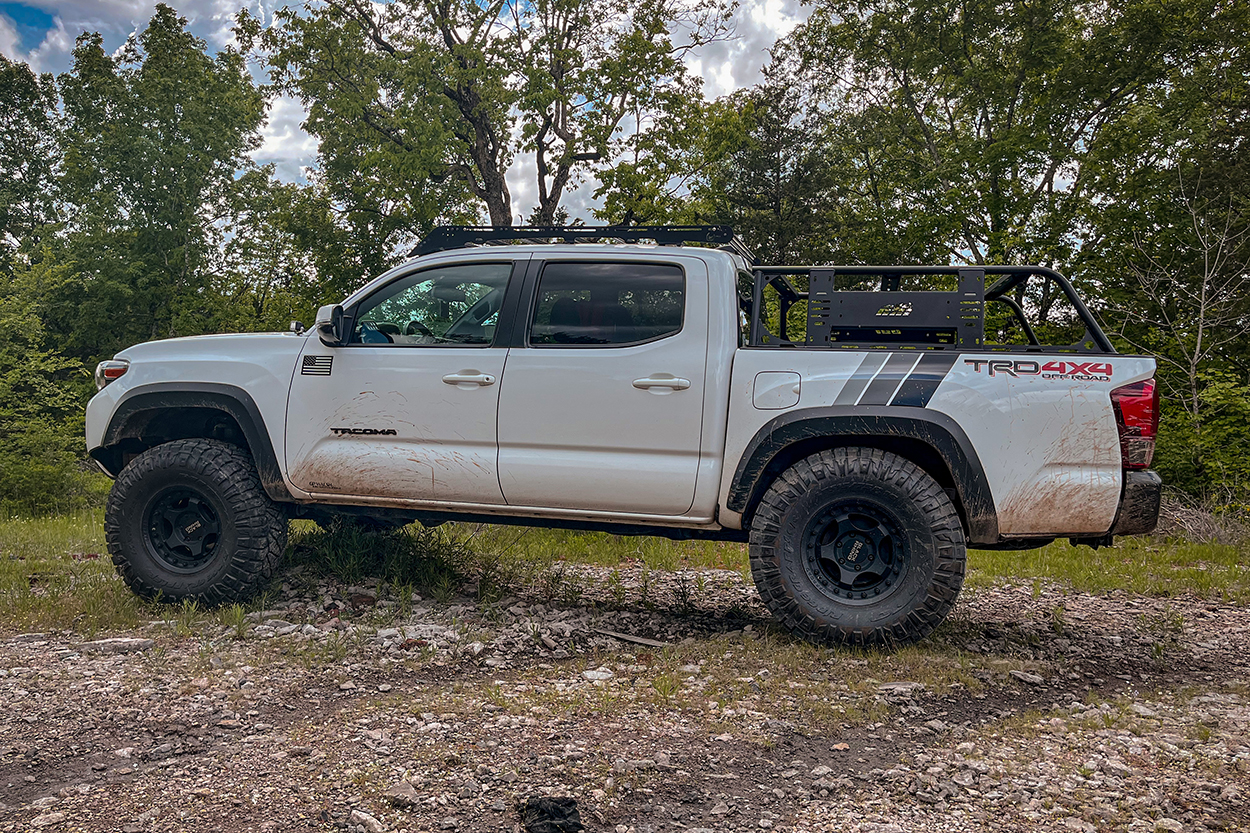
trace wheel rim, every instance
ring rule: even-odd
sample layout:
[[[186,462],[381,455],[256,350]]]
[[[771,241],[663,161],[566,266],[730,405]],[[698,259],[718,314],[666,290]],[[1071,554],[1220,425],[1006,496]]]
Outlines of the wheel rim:
[[[149,551],[166,569],[181,573],[191,573],[199,571],[212,561],[221,536],[220,512],[205,495],[193,489],[181,487],[161,492],[151,503],[146,514],[145,537]]]
[[[832,503],[819,512],[807,527],[804,536],[805,565],[809,576],[830,596],[849,603],[868,603],[887,595],[906,574],[909,558],[907,539],[893,513],[880,504],[862,500],[845,500]]]

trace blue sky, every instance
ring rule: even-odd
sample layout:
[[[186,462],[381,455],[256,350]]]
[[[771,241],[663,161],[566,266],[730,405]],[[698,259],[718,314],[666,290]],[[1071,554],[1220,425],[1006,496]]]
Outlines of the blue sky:
[[[48,32],[54,28],[55,22],[53,15],[45,10],[17,3],[3,2],[0,6],[0,14],[8,18],[14,25],[18,40],[19,48],[29,51],[41,44]]]
[[[106,49],[115,50],[147,23],[157,0],[0,0],[0,55],[27,62],[37,71],[58,73],[68,69],[75,38],[84,31],[100,31]],[[710,46],[688,60],[691,71],[703,77],[706,95],[715,97],[755,83],[772,44],[808,14],[799,0],[741,0],[736,22],[737,38]],[[261,146],[253,155],[259,163],[275,163],[280,177],[290,181],[303,179],[304,168],[315,161],[317,143],[300,128],[306,114],[297,101],[279,98],[271,104]],[[229,43],[234,15],[244,7],[266,24],[274,10],[285,5],[300,6],[300,0],[165,0],[189,21],[189,28],[215,51]],[[522,158],[509,175],[515,210],[527,212],[536,198],[533,179]],[[573,216],[587,217],[592,187],[584,185],[565,202]]]

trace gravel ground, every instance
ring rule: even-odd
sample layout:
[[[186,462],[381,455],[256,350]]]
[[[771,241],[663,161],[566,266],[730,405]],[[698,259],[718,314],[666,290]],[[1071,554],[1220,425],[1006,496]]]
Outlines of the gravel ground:
[[[523,831],[522,802],[537,796],[572,797],[586,830],[623,832],[776,830],[899,831],[1042,830],[1250,830],[1250,617],[1245,608],[1202,600],[1080,595],[1041,585],[966,591],[951,621],[927,644],[888,655],[815,649],[773,629],[749,584],[733,571],[639,572],[570,567],[529,594],[497,601],[397,599],[375,583],[345,588],[293,571],[279,599],[235,629],[186,614],[88,642],[67,632],[0,637],[0,831],[210,831]]]

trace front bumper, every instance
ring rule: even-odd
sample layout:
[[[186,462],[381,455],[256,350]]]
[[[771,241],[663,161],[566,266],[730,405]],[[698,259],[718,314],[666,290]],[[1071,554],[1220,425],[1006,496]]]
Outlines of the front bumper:
[[[1156,528],[1159,516],[1162,487],[1162,480],[1156,472],[1148,470],[1124,472],[1124,485],[1119,510],[1110,534],[1115,535],[1129,535],[1150,533]]]

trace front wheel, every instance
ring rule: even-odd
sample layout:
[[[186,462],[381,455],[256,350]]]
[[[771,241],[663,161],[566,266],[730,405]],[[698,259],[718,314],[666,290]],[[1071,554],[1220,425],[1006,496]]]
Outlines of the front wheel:
[[[249,453],[235,446],[209,439],[185,439],[158,445],[142,453],[121,472],[110,493],[105,516],[106,542],[115,567],[132,591],[145,598],[173,601],[196,598],[211,605],[248,600],[268,581],[285,551],[288,525],[285,515],[264,491]]]
[[[962,587],[966,560],[965,540],[956,508],[938,483],[912,462],[877,448],[840,448],[819,453],[794,464],[772,483],[751,520],[750,557],[753,577],[765,604],[784,626],[809,641],[837,644],[894,645],[918,641],[928,635],[950,612]]]

